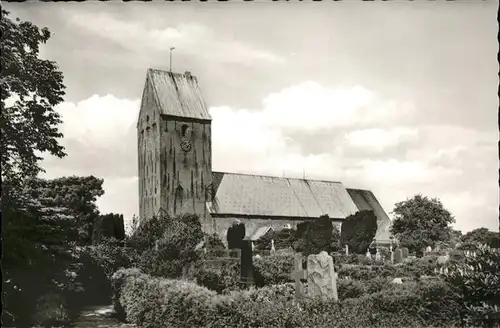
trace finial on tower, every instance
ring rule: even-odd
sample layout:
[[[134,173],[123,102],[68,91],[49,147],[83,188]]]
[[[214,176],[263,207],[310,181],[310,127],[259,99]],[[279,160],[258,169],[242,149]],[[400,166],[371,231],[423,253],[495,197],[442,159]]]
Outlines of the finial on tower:
[[[176,47],[171,47],[169,48],[170,50],[170,61],[169,70],[171,74],[172,71],[172,52],[175,48]]]

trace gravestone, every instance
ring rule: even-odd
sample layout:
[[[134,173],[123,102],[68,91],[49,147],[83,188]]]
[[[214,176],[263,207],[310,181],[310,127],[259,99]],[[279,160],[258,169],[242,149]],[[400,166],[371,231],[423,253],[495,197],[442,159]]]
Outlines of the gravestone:
[[[253,271],[254,271],[253,265],[253,261],[252,242],[251,240],[244,239],[241,244],[241,271],[240,282],[244,285],[249,286],[254,283]]]
[[[295,295],[297,300],[300,300],[304,295],[304,287],[303,282],[307,282],[307,271],[303,269],[302,260],[302,255],[300,254],[296,254],[294,258],[294,269],[291,274],[291,278],[294,280],[295,284]]]
[[[367,250],[366,255],[367,258],[372,259],[371,254],[369,250]]]
[[[345,245],[345,255],[349,255],[349,246],[347,245]]]
[[[308,294],[312,297],[331,298],[337,301],[338,299],[335,270],[334,269],[333,259],[327,252],[323,251],[316,255],[309,255],[307,261]]]
[[[403,261],[403,254],[402,249],[397,249],[393,252],[394,256],[394,262],[395,264],[404,262]]]
[[[382,260],[381,259],[381,255],[379,249],[377,248],[375,256],[375,260],[378,261]]]
[[[402,249],[401,247],[402,255],[403,259],[404,259],[408,258],[409,254],[409,252],[408,248],[404,247]]]

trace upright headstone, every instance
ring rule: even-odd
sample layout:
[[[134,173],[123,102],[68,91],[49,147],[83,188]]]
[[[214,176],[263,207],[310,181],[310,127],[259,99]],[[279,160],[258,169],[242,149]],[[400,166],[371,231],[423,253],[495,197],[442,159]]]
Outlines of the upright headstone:
[[[397,249],[393,252],[394,256],[394,262],[395,264],[404,262],[403,261],[403,253],[402,249]]]
[[[349,255],[349,246],[347,245],[345,245],[345,255]]]
[[[403,259],[404,259],[408,258],[409,254],[409,252],[408,248],[404,247],[402,248],[401,248]]]
[[[367,249],[366,256],[367,258],[371,259],[372,258],[371,255],[370,251],[368,250]]]
[[[381,259],[381,255],[379,250],[378,247],[375,255],[375,259],[376,261],[380,261]]]
[[[427,248],[425,250],[425,255],[427,255],[427,254],[432,252],[432,247],[431,246],[427,246]]]
[[[244,285],[249,286],[254,283],[253,270],[253,263],[252,240],[243,239],[241,246],[242,246],[241,251],[241,271],[240,282]]]
[[[391,264],[394,264],[394,253],[391,249],[390,255],[391,259]]]
[[[274,253],[276,251],[274,243],[274,241],[272,238],[271,243],[271,252]]]
[[[323,251],[316,255],[309,255],[307,262],[308,292],[310,297],[333,298],[336,302],[338,299],[336,281],[336,277],[334,268],[333,259],[327,252]]]
[[[300,254],[295,254],[294,261],[294,269],[291,274],[291,278],[294,280],[295,284],[295,295],[297,300],[300,300],[304,295],[304,287],[303,282],[307,282],[307,271],[303,269],[302,262],[302,255]]]

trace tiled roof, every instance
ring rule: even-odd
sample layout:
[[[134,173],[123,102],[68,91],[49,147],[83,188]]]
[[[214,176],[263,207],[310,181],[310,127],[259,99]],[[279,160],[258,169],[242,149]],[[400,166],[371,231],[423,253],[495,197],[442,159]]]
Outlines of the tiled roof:
[[[215,197],[210,210],[212,214],[227,214],[272,217],[270,216],[287,217],[316,218],[324,214],[336,219],[343,219],[347,216],[356,212],[357,208],[344,186],[339,182],[322,181],[286,178],[242,174],[213,172],[213,182]]]
[[[181,74],[155,69],[148,69],[147,75],[147,79],[152,86],[154,91],[157,104],[160,110],[161,114],[173,116],[206,120],[212,120],[202,96],[198,83],[197,78],[188,74]]]
[[[372,192],[368,190],[352,189],[347,189],[339,182],[286,178],[232,173],[213,172],[213,184],[215,197],[209,208],[210,213],[215,216],[220,215],[235,217],[247,216],[269,218],[277,217],[290,218],[317,218],[321,215],[325,214],[334,219],[344,219],[348,216],[362,210],[373,210],[377,218],[378,227],[375,239],[383,241],[389,241],[390,219]],[[253,234],[259,232],[258,228]]]

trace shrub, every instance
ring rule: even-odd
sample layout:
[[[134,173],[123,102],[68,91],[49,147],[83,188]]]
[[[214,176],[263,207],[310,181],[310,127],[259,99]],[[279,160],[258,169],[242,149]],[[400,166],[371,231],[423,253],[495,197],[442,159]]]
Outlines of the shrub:
[[[273,284],[280,284],[292,281],[291,274],[294,264],[294,254],[279,253],[259,258],[254,258],[254,263],[256,283],[259,286],[265,286]]]
[[[447,282],[449,282],[453,289],[462,299],[466,307],[464,311],[466,324],[475,326],[492,327],[500,324],[500,278],[498,274],[500,271],[500,251],[481,244],[475,253],[466,254],[464,260],[460,262],[451,263],[447,273],[443,276]]]
[[[218,293],[222,293],[233,290],[239,290],[240,272],[240,265],[239,261],[216,261],[214,262],[200,262],[194,266],[193,273],[188,276],[192,276],[198,285],[203,286]]]
[[[159,217],[154,217],[144,222],[129,239],[128,244],[137,250],[139,258],[137,266],[146,273],[153,275],[168,277],[180,277],[190,265],[199,259],[199,255],[196,251],[196,246],[200,244],[204,236],[198,216],[190,214],[186,214],[173,218],[167,216]]]
[[[444,282],[427,282],[409,287],[404,285],[386,289],[376,293],[355,298],[346,298],[338,303],[315,299],[306,299],[300,304],[296,304],[293,299],[294,287],[291,283],[270,286],[263,288],[244,291],[232,292],[227,295],[219,295],[207,289],[185,281],[155,278],[133,270],[121,270],[114,274],[113,280],[116,291],[117,309],[123,309],[128,320],[143,327],[159,327],[168,322],[169,327],[294,327],[302,328],[311,327],[409,327],[450,326],[458,322],[457,302]],[[351,291],[360,289],[354,286]],[[346,290],[345,286],[338,289]]]
[[[285,228],[277,231],[270,231],[255,241],[255,249],[259,251],[262,250],[271,250],[271,240],[274,240],[275,249],[284,249],[289,248],[294,246],[294,244],[297,240],[296,231],[292,229]]]
[[[361,254],[365,253],[376,234],[377,226],[377,219],[373,211],[361,211],[347,217],[342,223],[340,238],[340,242],[342,246],[348,245],[350,252]]]
[[[361,281],[350,279],[341,279],[337,281],[338,296],[340,300],[344,300],[350,298],[357,298],[365,294],[365,287]]]
[[[210,258],[217,257],[221,257],[225,255],[226,255],[226,248],[222,241],[220,239],[217,234],[212,234],[214,235],[210,235],[206,236],[206,242],[205,246],[207,251],[207,256]]]

